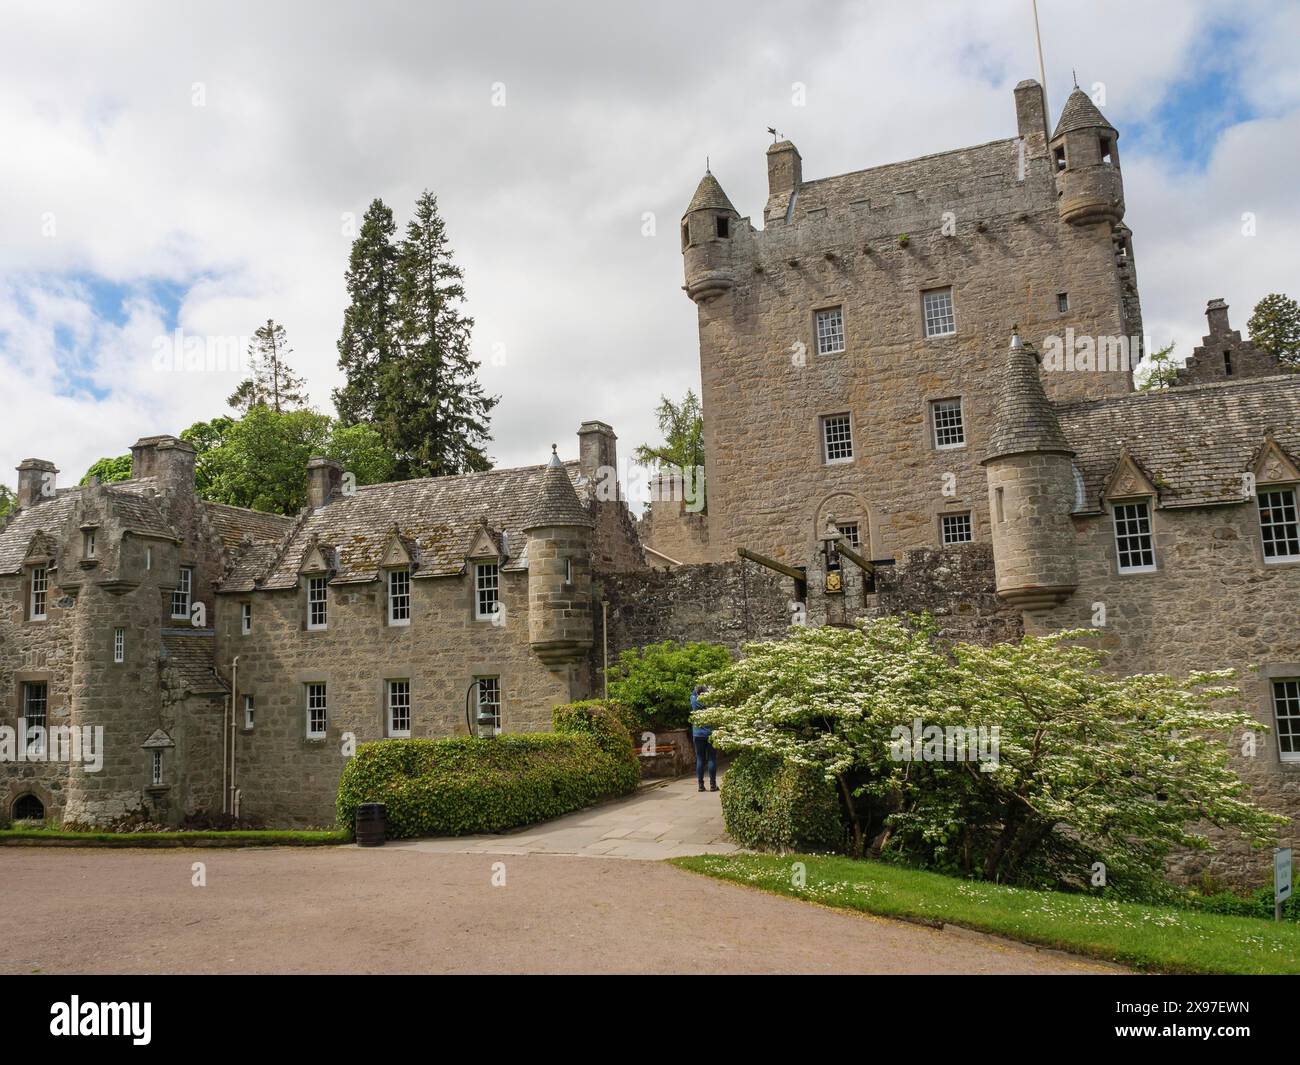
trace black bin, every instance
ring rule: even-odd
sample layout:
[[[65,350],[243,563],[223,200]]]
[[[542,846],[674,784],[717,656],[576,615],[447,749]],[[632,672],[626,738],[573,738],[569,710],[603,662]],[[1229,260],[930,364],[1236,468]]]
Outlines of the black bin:
[[[381,803],[366,803],[358,805],[355,821],[355,839],[358,846],[381,846],[385,843],[386,821],[386,806]]]

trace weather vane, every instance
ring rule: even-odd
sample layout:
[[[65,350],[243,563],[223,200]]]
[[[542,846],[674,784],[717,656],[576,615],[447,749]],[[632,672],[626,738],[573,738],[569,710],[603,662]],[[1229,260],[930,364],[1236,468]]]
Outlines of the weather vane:
[[[777,143],[778,138],[782,135],[773,127],[768,126],[766,131],[773,135],[773,144]]]

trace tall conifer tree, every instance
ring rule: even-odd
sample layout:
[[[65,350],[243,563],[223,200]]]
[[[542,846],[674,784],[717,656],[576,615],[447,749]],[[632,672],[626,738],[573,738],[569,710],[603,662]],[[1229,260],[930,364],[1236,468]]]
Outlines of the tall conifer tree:
[[[379,383],[385,369],[391,362],[396,352],[397,247],[394,238],[396,231],[392,211],[377,197],[366,211],[358,234],[353,243],[345,276],[350,304],[345,312],[342,333],[338,344],[339,366],[347,381],[332,393],[340,419],[346,425],[379,421]]]

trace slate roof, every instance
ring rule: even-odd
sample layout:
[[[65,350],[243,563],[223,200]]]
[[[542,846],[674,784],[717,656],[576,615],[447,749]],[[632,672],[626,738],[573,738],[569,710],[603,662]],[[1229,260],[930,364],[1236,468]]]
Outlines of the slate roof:
[[[353,495],[340,497],[304,517],[263,574],[262,588],[293,588],[313,536],[335,550],[338,567],[334,582],[356,582],[377,579],[381,558],[395,531],[418,546],[419,562],[414,577],[455,575],[462,572],[471,544],[483,523],[498,533],[504,533],[507,558],[504,570],[524,569],[525,526],[532,507],[544,483],[549,466],[539,465],[358,487]],[[559,467],[572,486],[579,483],[579,463],[567,462]],[[241,560],[238,570],[242,581],[253,568]],[[222,592],[240,590],[232,578],[222,584]],[[586,496],[587,485],[579,485],[579,495]]]
[[[55,497],[24,509],[13,515],[0,534],[0,574],[19,573],[32,538],[39,529],[51,535],[51,539],[57,544],[59,532],[76,507],[80,493],[79,489],[64,489],[56,492]]]
[[[1294,458],[1300,458],[1300,375],[1290,375],[1169,388],[1103,400],[1060,405],[1055,408],[1063,431],[1076,453],[1075,461],[1084,479],[1086,510],[1097,510],[1101,493],[1123,446],[1156,482],[1161,506],[1191,506],[1242,502],[1242,473],[1247,472],[1269,429],[1277,443]]]
[[[163,629],[162,650],[163,667],[174,670],[176,680],[182,690],[194,694],[228,694],[229,688],[214,669],[215,635],[212,630],[195,630],[191,632],[181,629]]]
[[[1052,140],[1067,132],[1079,129],[1105,128],[1114,132],[1114,128],[1105,118],[1093,102],[1090,96],[1080,88],[1076,87],[1071,93],[1064,105],[1058,125],[1053,135]]]
[[[1029,452],[1070,452],[1071,448],[1063,432],[1052,404],[1048,401],[1041,380],[1037,356],[1031,348],[1015,337],[1000,375],[994,415],[993,428],[984,462],[998,457]]]
[[[706,171],[698,186],[687,208],[686,214],[701,209],[719,209],[735,211],[734,207],[717,180],[710,172]]]
[[[555,452],[547,465],[540,484],[535,494],[522,526],[522,530],[552,526],[592,526],[594,522],[579,500],[568,474]]]
[[[106,495],[114,511],[128,530],[137,534],[167,539],[178,539],[178,534],[162,513],[153,495],[155,483],[153,478],[143,478],[136,480],[121,482],[105,486]]]
[[[205,506],[210,523],[227,549],[236,549],[246,536],[255,542],[279,543],[294,525],[294,518],[240,507],[205,501]]]

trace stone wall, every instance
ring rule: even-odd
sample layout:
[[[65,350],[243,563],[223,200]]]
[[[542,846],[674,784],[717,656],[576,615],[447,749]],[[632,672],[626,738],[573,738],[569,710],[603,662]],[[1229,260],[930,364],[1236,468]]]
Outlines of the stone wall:
[[[874,612],[877,616],[928,612],[934,617],[944,638],[985,645],[1019,639],[1024,630],[1021,612],[1003,602],[995,593],[993,552],[987,544],[972,544],[938,549],[920,549],[909,552],[899,565],[878,568]]]
[[[645,560],[649,566],[660,569],[669,567],[674,563],[689,565],[710,561],[708,516],[703,511],[688,511],[686,500],[680,499],[653,500],[638,522],[638,533],[641,544],[668,559],[650,553]]]

